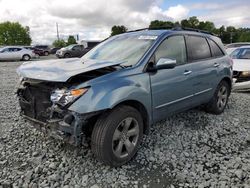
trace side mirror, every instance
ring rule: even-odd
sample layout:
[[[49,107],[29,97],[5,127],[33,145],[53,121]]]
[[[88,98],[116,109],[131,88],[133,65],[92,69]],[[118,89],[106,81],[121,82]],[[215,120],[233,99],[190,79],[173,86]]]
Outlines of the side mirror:
[[[156,68],[157,70],[162,69],[172,69],[176,66],[177,62],[175,59],[165,58],[160,58],[156,64]]]

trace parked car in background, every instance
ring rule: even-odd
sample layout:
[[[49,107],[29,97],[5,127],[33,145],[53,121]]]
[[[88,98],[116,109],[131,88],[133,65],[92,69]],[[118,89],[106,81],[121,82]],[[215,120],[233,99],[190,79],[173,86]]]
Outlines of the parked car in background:
[[[111,37],[98,45],[80,59],[54,60],[24,64],[19,67],[17,71],[23,79],[17,92],[23,116],[35,125],[40,125],[53,135],[77,145],[85,142],[87,137],[91,138],[91,147],[93,152],[98,159],[106,164],[113,166],[119,166],[129,161],[136,154],[144,134],[148,133],[152,124],[162,120],[171,115],[203,104],[208,112],[215,114],[221,114],[226,107],[231,90],[232,80],[232,60],[226,53],[220,39],[217,37],[201,31],[197,32],[188,30],[146,30],[134,31]],[[70,49],[77,47],[81,45],[71,45]]]
[[[30,46],[22,46],[26,49],[31,50],[35,53],[37,57],[40,56],[44,56],[44,50],[40,49]]]
[[[57,50],[58,50],[62,48],[53,47],[55,48],[51,48],[49,53],[52,54],[56,54]]]
[[[14,46],[7,46],[9,47],[5,47],[1,48],[0,53],[0,60],[20,60],[29,61],[30,59],[35,57],[35,53],[31,50],[23,48],[24,47]]]
[[[85,47],[83,48],[90,48],[90,49],[94,47],[100,43],[102,42],[98,40],[81,40],[80,43],[81,44]]]
[[[244,46],[239,48],[238,48],[232,52],[230,56],[233,58],[233,75],[234,87],[232,87],[236,90],[250,90],[250,46]]]
[[[77,57],[81,57],[86,53],[85,49],[83,45],[75,44],[71,45],[70,45],[66,47],[62,48],[59,50],[57,50],[56,55],[59,58],[66,58]]]
[[[250,46],[250,42],[241,42],[237,43],[232,43],[225,46],[226,50],[226,51],[229,55],[236,49],[242,46]]]
[[[50,49],[48,45],[36,45],[33,47],[41,50],[43,50],[43,54],[44,56],[48,56],[50,51]]]

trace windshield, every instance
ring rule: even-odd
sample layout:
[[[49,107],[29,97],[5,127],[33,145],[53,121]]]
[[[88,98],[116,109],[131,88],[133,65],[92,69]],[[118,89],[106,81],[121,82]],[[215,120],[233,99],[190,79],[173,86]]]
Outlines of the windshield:
[[[82,59],[88,59],[104,61],[119,62],[125,66],[131,66],[136,64],[150,47],[153,43],[157,36],[143,36],[136,34],[130,34],[128,35],[121,35],[110,38],[94,48],[82,57]]]
[[[230,56],[234,59],[250,59],[250,48],[244,48],[240,49],[236,49],[236,50],[232,52]]]

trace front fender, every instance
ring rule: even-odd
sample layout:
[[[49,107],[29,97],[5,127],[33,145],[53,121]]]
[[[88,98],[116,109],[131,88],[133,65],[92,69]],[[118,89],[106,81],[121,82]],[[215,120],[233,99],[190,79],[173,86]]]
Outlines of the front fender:
[[[109,109],[111,109],[120,103],[126,101],[132,100],[137,101],[144,105],[147,111],[150,121],[151,119],[151,96],[150,87],[149,74],[145,73],[135,75],[123,77],[99,83],[92,85],[87,92],[69,107],[69,110],[74,111],[81,114],[99,111]]]

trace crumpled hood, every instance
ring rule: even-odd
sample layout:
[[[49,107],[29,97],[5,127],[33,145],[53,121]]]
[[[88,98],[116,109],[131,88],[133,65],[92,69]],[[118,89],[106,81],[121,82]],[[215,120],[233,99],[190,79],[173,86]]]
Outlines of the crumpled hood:
[[[121,62],[96,61],[92,60],[85,60],[78,58],[71,58],[69,59],[62,59],[54,60],[38,61],[30,62],[22,64],[17,70],[17,73],[21,76],[25,78],[35,79],[40,80],[46,81],[65,82],[70,78],[73,76],[83,73],[102,68],[117,65],[121,63]]]
[[[250,71],[250,59],[233,59],[233,70],[236,71]]]

